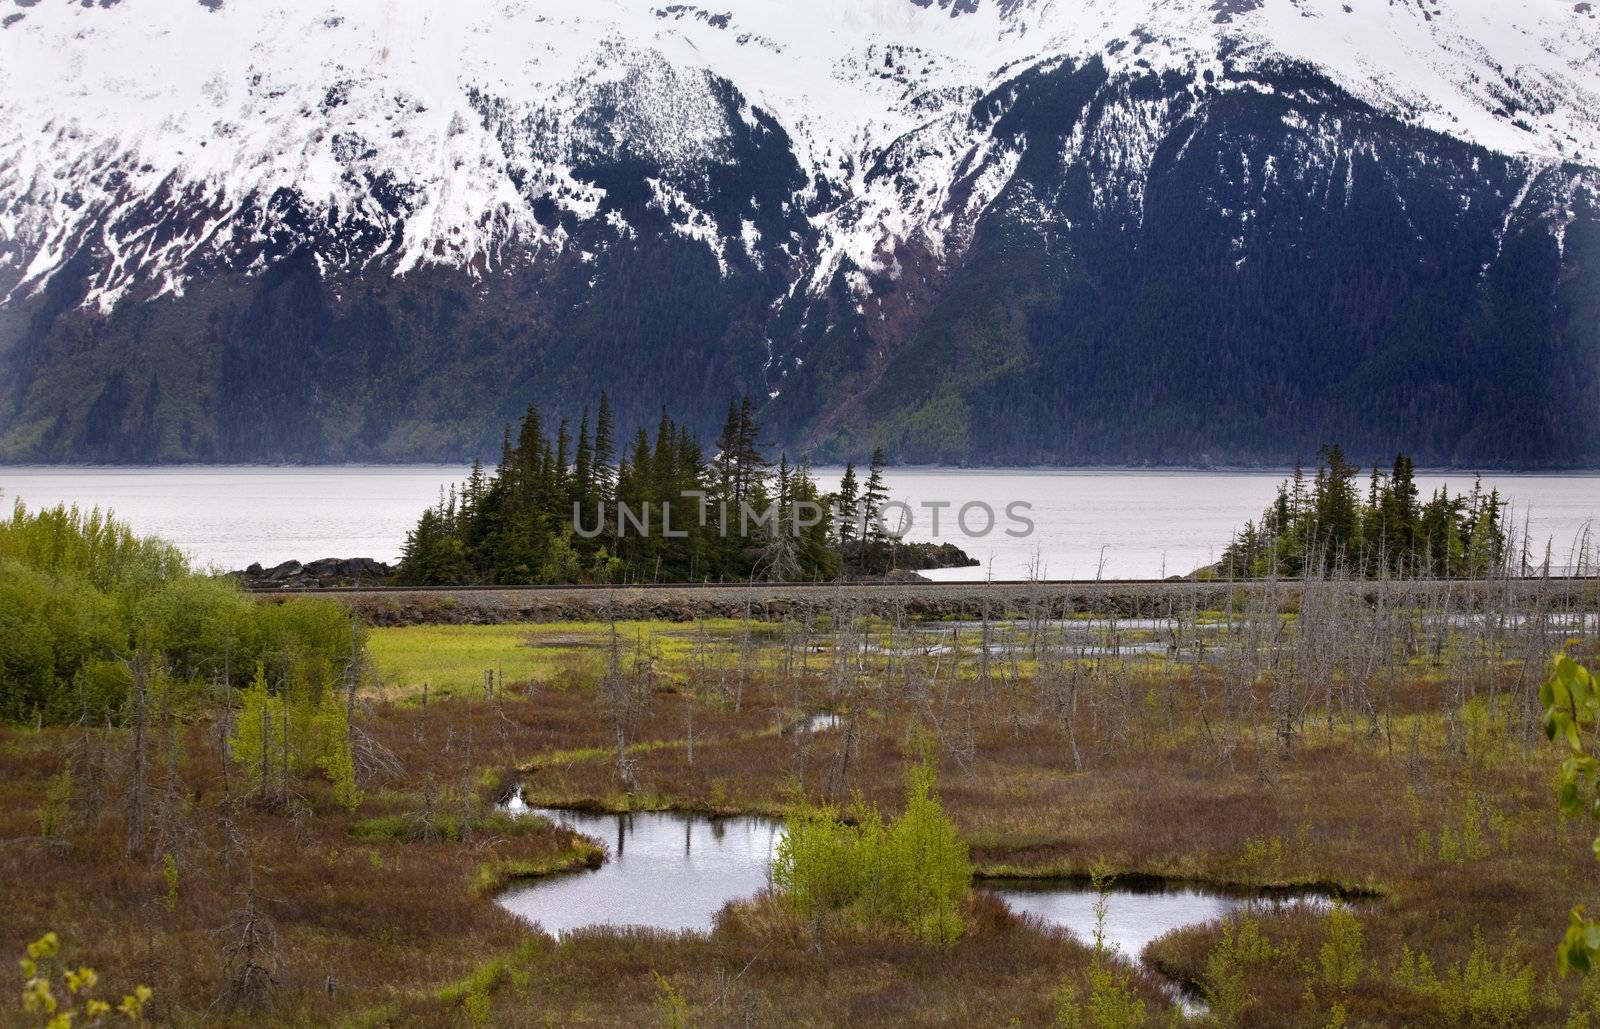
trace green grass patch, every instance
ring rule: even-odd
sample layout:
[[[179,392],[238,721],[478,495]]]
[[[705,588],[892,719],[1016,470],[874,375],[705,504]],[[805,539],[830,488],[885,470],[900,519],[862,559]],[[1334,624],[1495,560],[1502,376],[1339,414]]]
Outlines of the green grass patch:
[[[575,836],[567,850],[536,859],[512,858],[485,862],[477,868],[472,877],[469,888],[471,893],[477,896],[491,895],[498,892],[517,880],[537,878],[585,869],[597,869],[604,862],[605,848],[587,838]]]
[[[372,629],[367,648],[384,684],[410,696],[427,684],[431,697],[481,690],[486,670],[502,674],[506,683],[555,681],[565,672],[596,679],[603,671],[611,636],[611,623],[597,622],[485,624],[481,625],[427,625]],[[630,621],[615,623],[619,644],[629,661],[643,639],[653,655],[669,669],[686,664],[704,631],[707,642],[723,651],[742,631],[743,622],[733,619],[709,619],[702,622]],[[771,626],[751,622],[752,638],[770,637]]]
[[[503,811],[493,811],[473,816],[465,822],[458,811],[437,811],[425,818],[421,813],[412,812],[380,816],[357,822],[351,829],[351,835],[362,842],[407,842],[431,838],[458,841],[465,835],[490,835],[498,837],[513,837],[527,835],[550,827],[546,820],[530,816],[513,815]],[[463,834],[464,823],[468,832]]]

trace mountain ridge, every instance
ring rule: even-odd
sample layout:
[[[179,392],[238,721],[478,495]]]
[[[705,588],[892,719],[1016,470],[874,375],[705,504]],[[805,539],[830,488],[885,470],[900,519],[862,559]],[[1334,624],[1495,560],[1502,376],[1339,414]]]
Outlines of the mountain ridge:
[[[0,460],[406,459],[492,453],[502,424],[531,399],[556,409],[608,387],[629,422],[682,395],[758,394],[779,442],[841,457],[884,443],[897,457],[961,462],[1282,461],[1314,434],[1415,450],[1421,460],[1566,465],[1600,461],[1597,430],[1557,425],[1538,407],[1583,395],[1600,377],[1593,293],[1598,80],[1582,61],[1600,50],[1593,14],[1562,5],[1346,5],[1318,0],[1168,4],[875,0],[795,10],[762,0],[708,6],[544,1],[461,5],[457,18],[395,5],[218,5],[166,12],[37,3],[4,28],[0,161]],[[1251,261],[1271,266],[1288,299],[1257,279]],[[1198,387],[1265,399],[1219,405]],[[1191,295],[1185,276],[1213,284],[1209,300]],[[164,48],[180,60],[129,63]],[[1152,411],[1165,437],[1140,434]]]

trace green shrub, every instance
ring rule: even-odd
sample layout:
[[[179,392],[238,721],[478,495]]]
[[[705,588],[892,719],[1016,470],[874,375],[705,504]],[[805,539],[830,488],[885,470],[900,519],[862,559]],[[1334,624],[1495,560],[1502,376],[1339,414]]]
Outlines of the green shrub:
[[[1118,966],[1101,955],[1097,955],[1087,971],[1088,996],[1086,1001],[1081,1000],[1078,988],[1070,982],[1061,986],[1056,995],[1055,1026],[1059,1029],[1136,1029],[1149,1023],[1149,1011],[1135,990],[1131,972]]]
[[[906,811],[887,824],[878,813],[857,804],[857,826],[841,824],[832,808],[807,808],[793,813],[774,864],[773,881],[799,916],[812,919],[834,914],[862,928],[905,932],[927,942],[951,945],[964,929],[957,910],[970,885],[971,867],[967,849],[934,793],[935,777],[931,768],[919,765],[908,774]]]
[[[79,701],[79,675],[94,665],[102,665],[104,656],[126,652],[127,638],[113,600],[84,583],[64,582],[10,560],[0,559],[0,636],[7,644],[0,648],[0,720],[16,723],[39,717],[49,721],[67,721]],[[103,678],[96,673],[94,683],[103,684]]]
[[[1534,1004],[1535,973],[1531,964],[1517,959],[1518,944],[1514,934],[1499,959],[1490,955],[1479,933],[1475,932],[1472,952],[1465,962],[1453,965],[1440,977],[1428,956],[1404,949],[1393,979],[1396,984],[1426,997],[1438,1007],[1447,1024],[1477,1027],[1495,1027],[1521,1025],[1528,1023]]]
[[[1248,972],[1271,962],[1275,951],[1262,933],[1259,921],[1248,916],[1235,921],[1225,922],[1222,927],[1222,938],[1206,957],[1204,996],[1214,1018],[1223,1026],[1237,1024],[1242,1014],[1255,1001],[1247,986]]]
[[[361,792],[356,788],[354,760],[344,703],[328,688],[309,692],[284,690],[274,693],[269,690],[263,665],[258,663],[253,681],[243,695],[243,703],[235,722],[235,733],[229,741],[231,754],[251,786],[261,790],[287,774],[300,775],[320,770],[334,786],[337,800],[352,811],[361,804]]]
[[[180,551],[159,539],[138,537],[107,514],[64,506],[33,513],[19,503],[0,525],[0,653],[0,722],[70,722],[87,713],[94,721],[122,716],[131,679],[126,663],[137,653],[147,654],[169,705],[210,688],[226,674],[235,686],[244,686],[259,662],[296,697],[317,698],[344,675],[350,660],[365,644],[364,631],[339,603],[312,598],[263,605],[242,591],[233,580],[192,571]]]
[[[687,1001],[680,989],[658,972],[652,971],[656,986],[657,994],[655,1005],[660,1024],[665,1029],[687,1029],[689,1022]]]
[[[1324,920],[1324,940],[1319,956],[1322,985],[1333,990],[1350,990],[1361,976],[1364,943],[1360,923],[1346,905],[1336,902]]]

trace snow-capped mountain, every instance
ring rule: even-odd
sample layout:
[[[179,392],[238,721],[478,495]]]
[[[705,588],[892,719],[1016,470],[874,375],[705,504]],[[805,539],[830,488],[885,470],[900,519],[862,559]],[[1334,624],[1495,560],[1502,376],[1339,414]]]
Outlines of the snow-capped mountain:
[[[1588,392],[1600,377],[1594,253],[1600,121],[1600,25],[1589,3],[1473,0],[733,0],[708,6],[628,0],[472,0],[435,4],[12,0],[0,36],[0,458],[196,459],[456,456],[483,447],[529,399],[564,409],[607,387],[627,418],[693,403],[709,426],[731,391],[760,393],[782,438],[842,454],[882,441],[903,457],[969,461],[1277,459],[1328,434],[1377,450],[1404,443],[1431,459],[1571,463],[1600,458],[1600,431],[1545,414],[1547,401]]]

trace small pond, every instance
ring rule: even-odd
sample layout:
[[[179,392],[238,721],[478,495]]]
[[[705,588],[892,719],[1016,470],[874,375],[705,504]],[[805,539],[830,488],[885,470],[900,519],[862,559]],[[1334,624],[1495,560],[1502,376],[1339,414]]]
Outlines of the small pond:
[[[844,716],[832,713],[821,713],[810,716],[797,726],[801,733],[820,733],[840,728],[845,724]]]
[[[592,925],[640,926],[670,930],[710,931],[715,914],[728,902],[751,898],[769,885],[770,867],[784,828],[779,820],[744,816],[720,818],[674,813],[597,814],[529,808],[516,796],[505,807],[508,811],[535,813],[605,843],[608,854],[600,869],[553,876],[503,892],[497,901],[510,912],[557,935]],[[1248,906],[1267,907],[1306,902],[1324,908],[1329,898],[1309,892],[1268,894],[1220,891],[1186,886],[1116,886],[1110,890],[1105,930],[1107,943],[1136,961],[1148,942],[1178,927],[1206,922]],[[984,882],[978,886],[1003,898],[1009,906],[1091,942],[1095,924],[1095,891],[1085,882],[1005,881]]]
[[[669,930],[710,931],[715,914],[728,902],[752,897],[767,886],[770,866],[782,833],[781,821],[749,817],[713,818],[666,813],[598,814],[526,808],[517,798],[506,809],[541,815],[606,844],[607,858],[599,869],[555,876],[506,891],[497,898],[502,907],[557,936],[581,927],[604,924],[638,926]]]
[[[1294,904],[1308,904],[1321,909],[1333,903],[1328,895],[1311,891],[1283,891],[1279,892],[1231,891],[1185,885],[1144,884],[1120,887],[1113,881],[1108,897],[1104,934],[1106,945],[1137,961],[1148,943],[1170,931],[1220,918],[1242,909],[1271,910]],[[1085,943],[1092,943],[1096,921],[1095,904],[1098,895],[1088,883],[1017,880],[987,882],[978,887],[1003,899],[1012,910],[1032,916],[1047,925],[1066,928]]]

